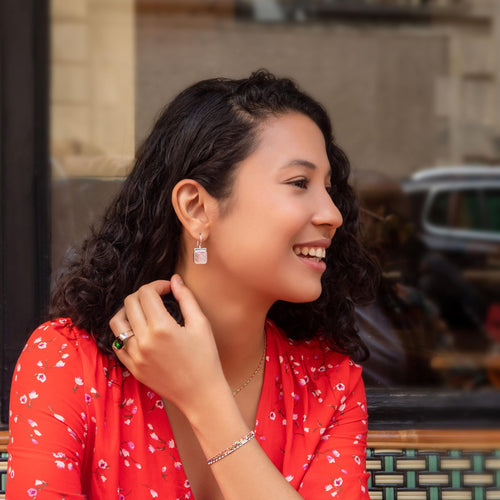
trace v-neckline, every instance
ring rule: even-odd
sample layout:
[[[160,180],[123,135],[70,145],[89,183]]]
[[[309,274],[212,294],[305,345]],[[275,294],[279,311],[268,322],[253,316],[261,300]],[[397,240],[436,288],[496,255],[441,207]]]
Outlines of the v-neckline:
[[[261,390],[257,407],[254,429],[257,439],[259,435],[258,431],[259,423],[263,421],[264,414],[265,410],[264,405],[264,401],[269,400],[265,396],[271,389],[272,380],[271,382],[272,375],[270,372],[270,365],[269,361],[274,351],[274,343],[272,342],[270,333],[272,329],[271,324],[267,319],[265,323],[266,347],[263,378]],[[161,397],[157,395],[158,401],[162,403],[165,422],[165,428],[167,436],[172,439],[173,445],[171,452],[174,456],[176,462],[182,463],[176,440],[174,436],[173,430],[166,410],[166,406]],[[189,480],[183,465],[182,467],[183,484],[189,483],[189,488],[186,488],[186,493],[189,492],[194,497]]]

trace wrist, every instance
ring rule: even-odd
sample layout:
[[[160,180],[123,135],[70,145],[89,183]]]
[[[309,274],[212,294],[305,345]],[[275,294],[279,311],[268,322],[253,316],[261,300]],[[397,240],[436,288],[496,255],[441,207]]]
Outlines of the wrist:
[[[226,383],[226,387],[222,390],[206,392],[197,402],[197,404],[190,407],[185,414],[207,458],[207,459],[217,454],[247,434],[251,430],[245,422],[228,385]]]

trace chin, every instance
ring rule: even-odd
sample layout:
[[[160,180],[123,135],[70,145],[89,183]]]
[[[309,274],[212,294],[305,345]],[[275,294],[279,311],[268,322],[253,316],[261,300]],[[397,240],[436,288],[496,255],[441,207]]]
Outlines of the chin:
[[[321,295],[322,289],[321,285],[314,287],[302,287],[302,289],[288,299],[282,299],[288,302],[295,303],[306,303],[313,302],[318,299]]]

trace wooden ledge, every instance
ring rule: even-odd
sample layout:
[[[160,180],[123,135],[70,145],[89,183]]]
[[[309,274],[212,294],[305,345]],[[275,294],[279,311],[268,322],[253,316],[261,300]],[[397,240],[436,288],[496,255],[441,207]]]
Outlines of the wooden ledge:
[[[384,430],[368,431],[367,444],[369,448],[380,449],[415,449],[438,450],[453,449],[483,451],[500,449],[500,429],[444,429],[432,430],[422,429],[418,430],[412,429],[406,430]]]
[[[442,450],[449,449],[472,450],[477,451],[500,450],[500,429],[481,429],[473,430],[469,429],[421,430],[409,429],[411,430],[384,430],[368,431],[367,446],[377,450],[411,449]],[[0,431],[0,452],[6,452],[8,441],[8,430]]]
[[[5,431],[0,431],[0,452],[6,452],[7,450],[7,443],[8,445],[9,437],[8,430],[3,430]]]

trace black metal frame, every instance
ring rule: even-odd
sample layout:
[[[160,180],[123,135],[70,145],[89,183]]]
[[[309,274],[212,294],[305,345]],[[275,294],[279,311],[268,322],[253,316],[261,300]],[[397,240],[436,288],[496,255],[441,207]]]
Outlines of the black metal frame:
[[[500,429],[500,391],[493,389],[475,389],[470,391],[454,390],[456,391],[426,388],[414,389],[407,387],[400,388],[386,388],[380,389],[366,388],[369,417],[369,427],[374,430],[395,429]]]
[[[2,347],[0,361],[0,398],[1,422],[6,423],[8,416],[8,403],[12,370],[28,334],[40,321],[48,298],[50,269],[49,180],[48,128],[49,34],[49,0],[0,0],[0,246],[0,343]]]

